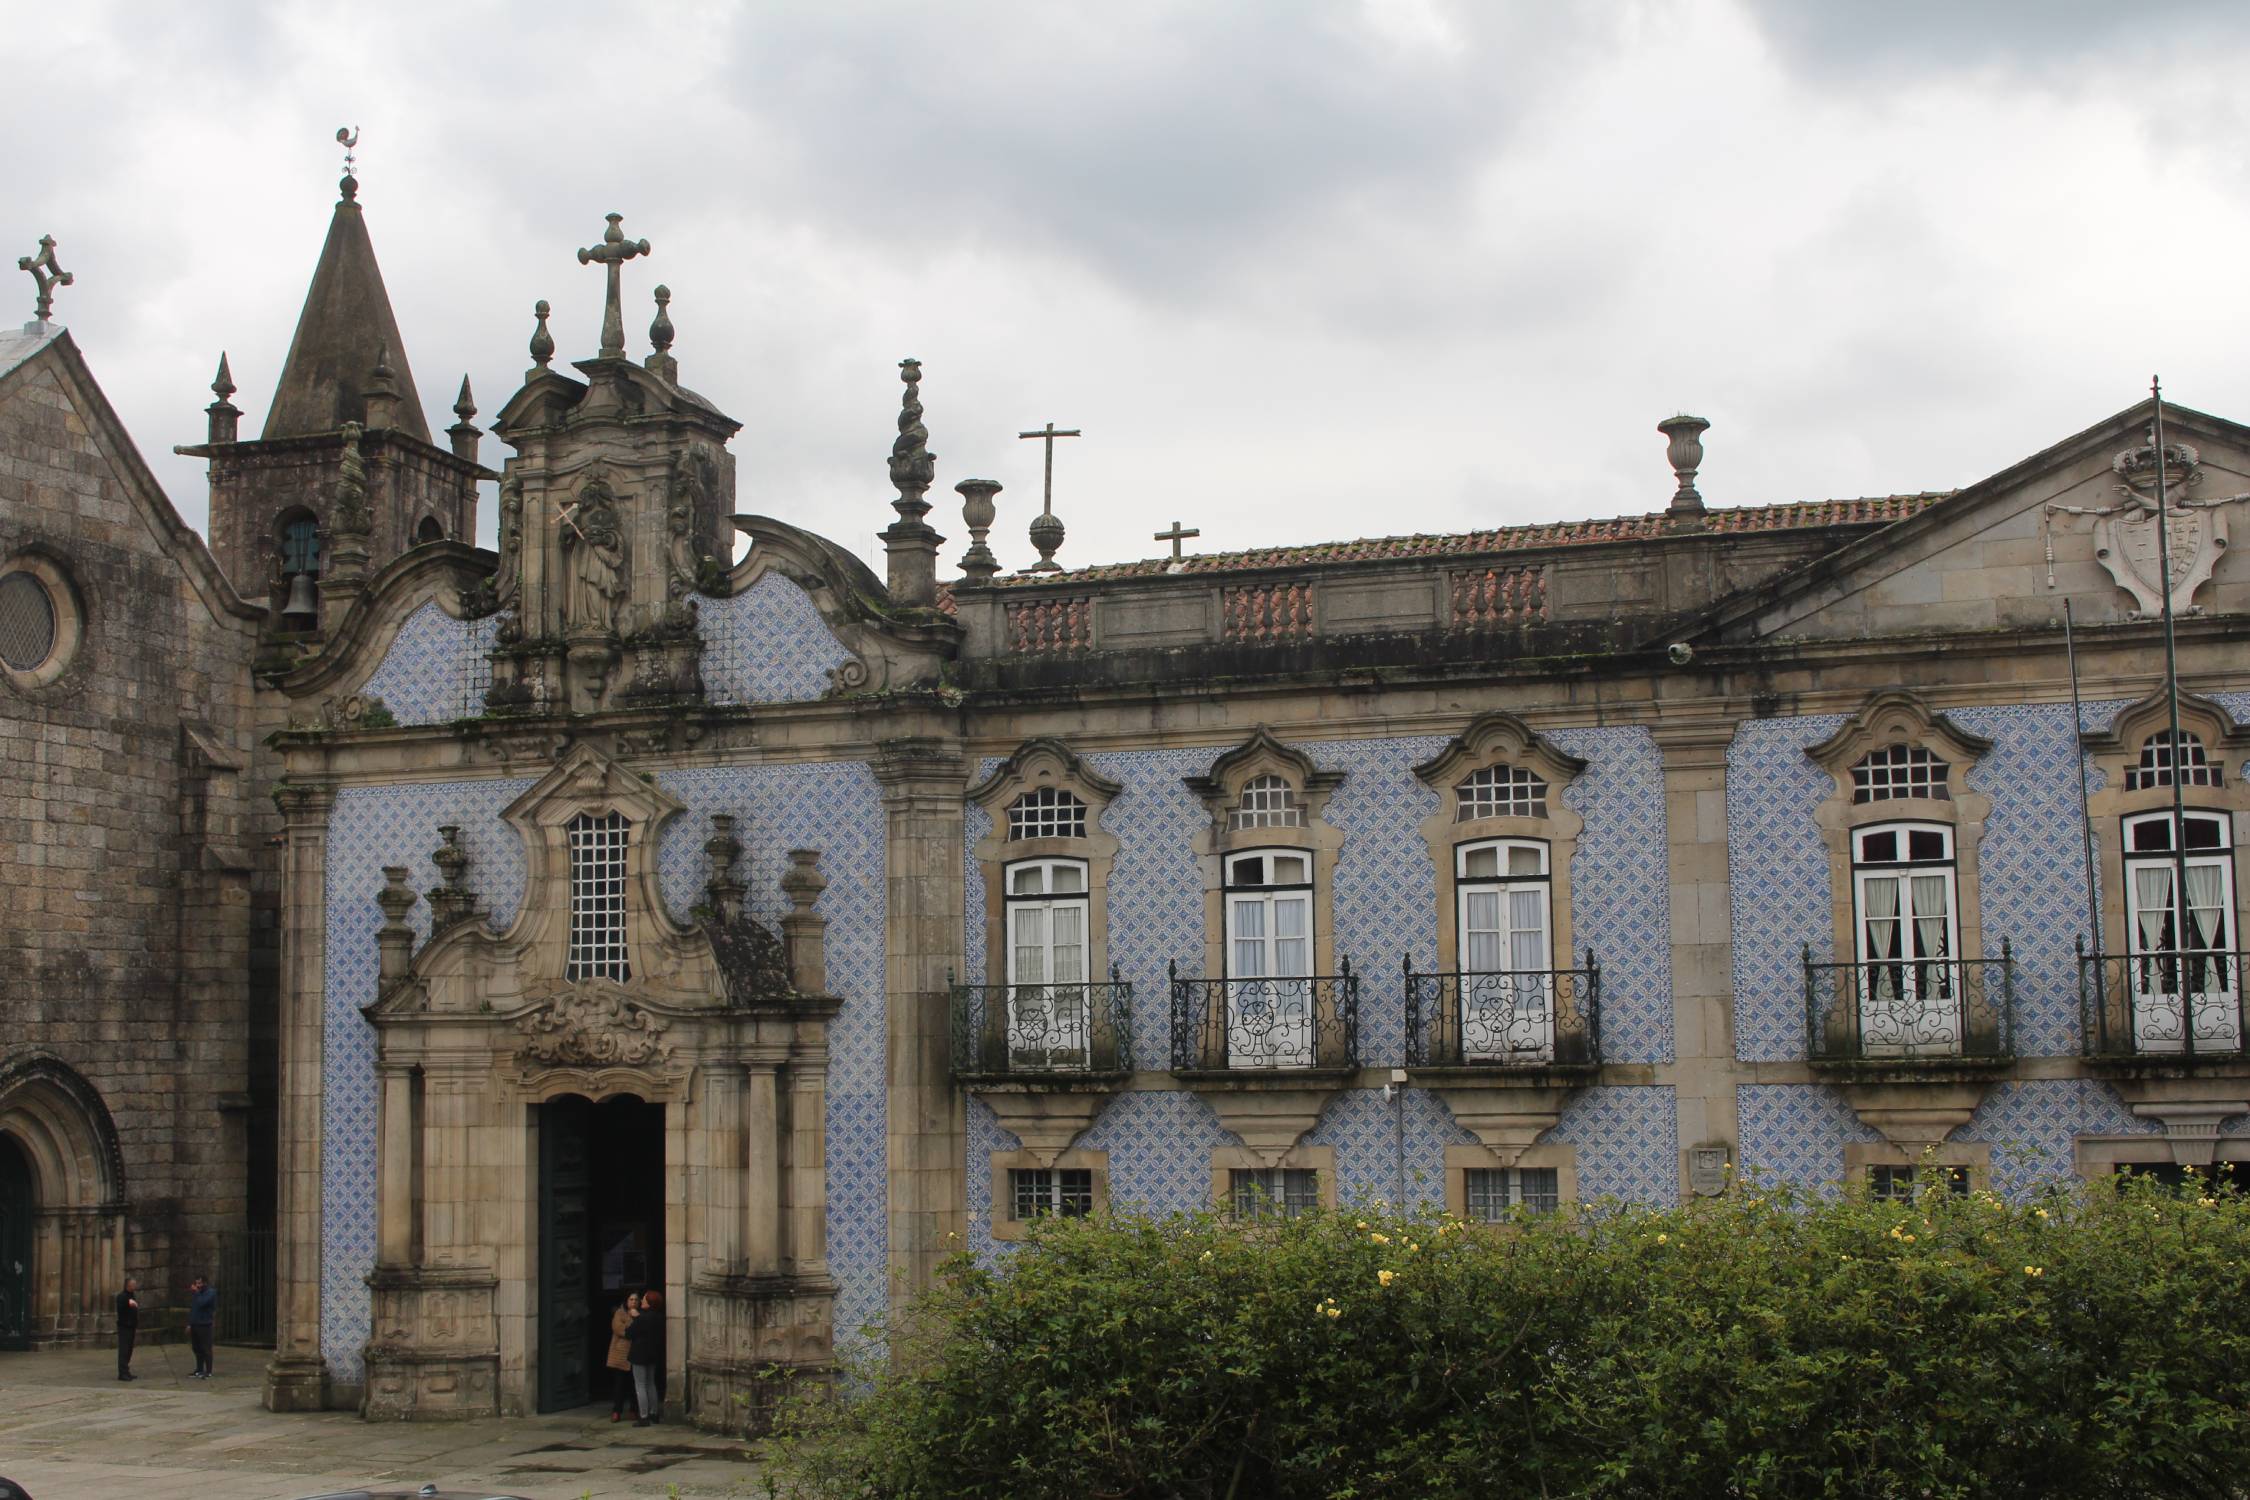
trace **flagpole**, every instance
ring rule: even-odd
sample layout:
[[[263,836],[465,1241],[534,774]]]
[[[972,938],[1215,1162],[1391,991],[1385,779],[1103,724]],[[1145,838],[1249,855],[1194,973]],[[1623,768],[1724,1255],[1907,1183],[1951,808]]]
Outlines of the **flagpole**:
[[[2161,380],[2152,376],[2153,432],[2159,548],[2160,589],[2169,737],[2168,758],[2172,794],[2173,932],[2173,985],[2181,1010],[2183,1055],[2193,1056],[2195,1048],[2193,1008],[2187,990],[2186,954],[2191,920],[2188,897],[2184,809],[2184,772],[2170,538]]]

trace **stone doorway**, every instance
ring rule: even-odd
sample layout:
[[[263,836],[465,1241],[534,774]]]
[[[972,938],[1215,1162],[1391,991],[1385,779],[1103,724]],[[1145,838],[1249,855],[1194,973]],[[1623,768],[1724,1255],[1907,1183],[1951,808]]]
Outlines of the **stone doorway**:
[[[629,1291],[666,1287],[664,1107],[630,1094],[594,1102],[581,1095],[566,1095],[539,1105],[538,1410],[567,1410],[607,1398],[611,1383],[606,1361],[612,1312]]]

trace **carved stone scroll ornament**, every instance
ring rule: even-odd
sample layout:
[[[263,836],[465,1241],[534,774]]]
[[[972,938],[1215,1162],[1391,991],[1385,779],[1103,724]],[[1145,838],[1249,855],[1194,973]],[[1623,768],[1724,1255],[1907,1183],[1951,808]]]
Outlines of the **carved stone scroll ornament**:
[[[519,1020],[518,1029],[524,1038],[516,1054],[525,1063],[538,1066],[632,1066],[669,1062],[673,1045],[661,1036],[668,1022],[633,1002],[613,986],[590,984],[559,992],[546,1005]]]

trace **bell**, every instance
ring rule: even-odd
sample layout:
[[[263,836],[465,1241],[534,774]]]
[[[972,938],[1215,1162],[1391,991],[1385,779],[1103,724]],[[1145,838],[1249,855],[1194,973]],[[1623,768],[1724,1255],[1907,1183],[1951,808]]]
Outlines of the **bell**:
[[[313,576],[306,572],[298,572],[290,576],[288,600],[281,613],[281,620],[286,629],[303,631],[317,628],[317,605]]]

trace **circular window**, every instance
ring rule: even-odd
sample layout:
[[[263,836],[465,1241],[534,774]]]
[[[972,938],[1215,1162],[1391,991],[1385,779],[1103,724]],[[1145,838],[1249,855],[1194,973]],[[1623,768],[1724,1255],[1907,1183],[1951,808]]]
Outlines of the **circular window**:
[[[59,680],[71,664],[84,634],[83,606],[76,588],[55,560],[35,552],[26,552],[0,562],[0,676],[17,689],[40,689]]]
[[[54,600],[39,578],[28,571],[14,571],[0,577],[0,659],[16,672],[33,673],[46,664],[54,652],[57,621]]]

